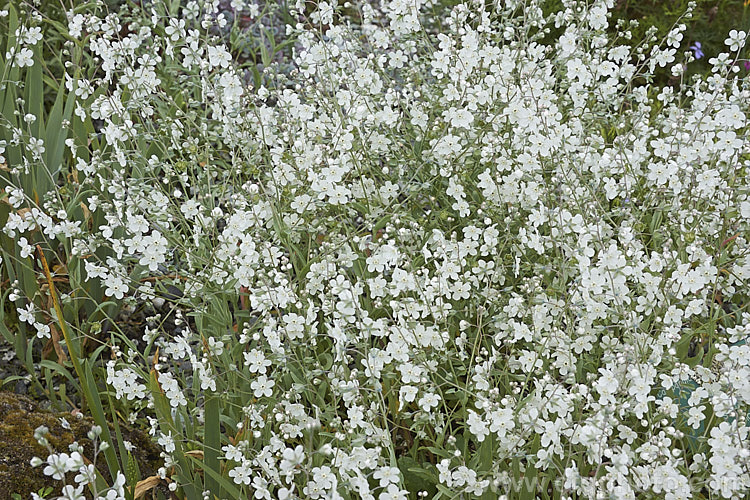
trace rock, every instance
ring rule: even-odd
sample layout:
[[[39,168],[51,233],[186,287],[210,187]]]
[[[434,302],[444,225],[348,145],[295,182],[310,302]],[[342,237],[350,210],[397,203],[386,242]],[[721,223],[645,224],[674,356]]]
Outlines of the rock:
[[[93,458],[93,447],[86,435],[94,423],[92,419],[86,417],[79,419],[66,412],[52,412],[41,409],[39,404],[27,397],[10,392],[0,391],[0,471],[0,499],[11,498],[12,493],[17,493],[24,499],[30,498],[30,494],[46,486],[52,487],[55,494],[60,496],[62,483],[44,475],[43,466],[32,468],[29,462],[35,455],[45,461],[49,453],[46,448],[38,444],[33,435],[36,428],[43,425],[48,427],[50,431],[48,438],[55,452],[69,452],[68,445],[75,441],[84,447],[84,456],[90,460]],[[121,425],[124,440],[130,441],[135,447],[133,454],[139,466],[141,479],[153,475],[163,462],[159,456],[159,451],[146,434],[136,430],[129,430]],[[111,478],[104,457],[100,456],[97,461],[97,467],[105,479],[111,485]],[[70,425],[70,430],[63,428],[60,418],[65,418]],[[72,482],[75,473],[70,473],[69,482]]]
[[[15,393],[19,395],[23,395],[27,394],[28,390],[27,381],[22,379],[16,382],[14,390],[15,390]]]

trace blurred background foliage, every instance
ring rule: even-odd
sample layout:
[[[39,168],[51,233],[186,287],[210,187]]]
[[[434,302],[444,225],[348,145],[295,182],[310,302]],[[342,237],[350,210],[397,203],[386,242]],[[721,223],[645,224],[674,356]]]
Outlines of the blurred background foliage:
[[[670,30],[677,24],[685,24],[687,28],[683,34],[682,44],[675,55],[675,63],[683,61],[683,53],[690,50],[697,43],[703,54],[687,65],[684,75],[684,82],[690,83],[694,74],[708,76],[712,73],[709,60],[728,49],[724,42],[732,29],[746,31],[750,30],[750,0],[695,0],[696,6],[690,19],[682,18],[692,0],[616,0],[607,30],[611,42],[617,35],[619,22],[624,23],[620,31],[632,33],[630,39],[626,40],[621,37],[617,39],[617,44],[626,44],[634,48],[643,40],[648,30],[655,26],[657,40],[661,42]],[[664,68],[656,68],[652,83],[657,87],[679,85],[679,79],[672,76],[670,70],[671,64]],[[740,70],[739,77],[748,73],[750,65],[745,66],[745,61],[750,60],[750,46],[742,50],[738,63]],[[546,14],[564,9],[562,0],[547,0],[544,10]],[[565,32],[565,26],[552,29],[544,38],[545,43],[552,43]],[[630,21],[637,21],[637,25],[631,25]]]
[[[687,27],[678,56],[699,41],[704,56],[688,64],[685,81],[690,81],[690,77],[695,74],[711,74],[709,59],[727,50],[724,40],[732,29],[748,31],[750,21],[750,0],[694,0],[697,5],[691,19],[684,21]],[[616,0],[609,29],[614,35],[618,19],[639,21],[639,25],[631,29],[632,35],[631,43],[642,40],[648,28],[654,25],[658,30],[657,35],[660,39],[664,37],[688,7],[690,0]],[[676,84],[674,80],[670,81],[669,67],[657,72],[656,84]],[[750,59],[750,49],[746,47],[741,55],[744,60]],[[740,76],[748,73],[741,60],[739,61],[741,69]]]
[[[687,27],[677,57],[680,62],[683,53],[698,42],[704,55],[689,64],[685,74],[687,83],[694,74],[710,75],[709,60],[725,50],[724,40],[731,29],[748,31],[750,27],[750,0],[694,0],[697,5],[690,20],[683,20]],[[618,20],[623,20],[626,24],[632,20],[638,21],[638,26],[627,28],[633,34],[630,40],[619,39],[618,43],[638,44],[643,39],[647,30],[652,26],[657,28],[657,35],[660,40],[665,36],[687,9],[691,0],[616,0],[608,28],[611,40],[616,36]],[[65,11],[75,8],[79,12],[85,4],[71,0],[62,0],[62,2],[41,2],[40,10],[47,20],[44,41],[44,57],[48,79],[60,80],[63,71],[60,59],[64,38],[59,35],[59,24],[67,25]],[[126,8],[150,4],[154,0],[104,0],[100,15]],[[271,47],[278,47],[285,42],[284,26],[265,27],[269,29],[264,35],[272,34],[274,38],[254,36],[250,37]],[[233,43],[237,60],[262,66],[259,46],[248,55],[248,48]],[[657,68],[654,82],[657,86],[678,84],[678,80],[672,77],[668,68]],[[275,12],[288,11],[287,0],[256,1],[263,8],[272,2]],[[235,21],[235,15],[229,0],[219,0],[220,9],[231,22]],[[744,50],[738,63],[741,69],[740,76],[749,72],[744,63],[750,59],[750,46]],[[550,12],[562,9],[563,0],[547,0],[545,11]],[[457,0],[442,0],[434,8],[448,10],[457,4]],[[352,7],[343,10],[343,15],[352,18],[352,22],[360,21],[356,8]],[[564,32],[564,26],[551,32],[544,40],[551,42]],[[280,24],[296,22],[290,16],[278,15],[272,19]],[[258,23],[248,22],[247,30],[249,35],[257,35]],[[45,106],[51,107],[55,99],[54,94],[45,95]],[[314,2],[310,2],[309,12],[314,11]],[[283,51],[290,55],[292,51]]]
[[[682,58],[682,53],[698,42],[704,55],[689,64],[685,76],[685,81],[690,82],[693,74],[709,75],[711,71],[709,60],[725,50],[724,40],[731,29],[748,31],[750,27],[750,0],[694,0],[696,4],[692,19],[682,21],[688,26],[676,58],[679,62]],[[647,30],[653,26],[657,28],[657,35],[661,41],[687,9],[691,0],[616,0],[608,28],[611,40],[616,36],[618,20],[623,20],[626,24],[632,20],[638,21],[638,26],[628,28],[632,34],[631,40],[619,39],[619,43],[637,44],[643,39]],[[81,4],[72,0],[63,0],[63,3],[43,2],[41,10],[49,19],[65,24],[65,10],[75,7],[80,10]],[[45,58],[51,71],[56,69],[55,76],[63,71],[59,62],[59,47],[64,40],[52,33],[50,38],[45,37]],[[153,0],[104,0],[104,12],[118,12],[122,8],[151,4]],[[284,26],[267,27],[274,38],[250,36],[255,40],[263,39],[263,43],[272,47],[278,47],[285,42]],[[261,66],[260,49],[255,46],[249,55],[246,47],[234,46],[236,59]],[[654,83],[658,86],[678,84],[679,79],[672,77],[668,68],[657,68]],[[270,4],[274,5],[273,11],[282,13],[288,11],[287,0],[257,0],[262,10]],[[235,21],[235,15],[229,0],[219,0],[220,9],[230,21]],[[750,48],[746,48],[741,55],[739,77],[747,73],[750,66],[743,64],[750,59]],[[562,8],[562,0],[546,0],[548,13]],[[351,17],[353,23],[359,21],[357,9],[353,6],[343,10],[343,15]],[[454,0],[442,0],[434,8],[448,10],[458,2]],[[296,22],[290,16],[278,15],[271,18],[280,24]],[[257,35],[258,23],[247,23],[248,35]],[[545,38],[551,42],[565,30],[561,27]],[[46,96],[47,105],[51,106],[55,96]],[[314,10],[314,2],[309,2],[309,11]],[[289,56],[292,51],[285,51]]]

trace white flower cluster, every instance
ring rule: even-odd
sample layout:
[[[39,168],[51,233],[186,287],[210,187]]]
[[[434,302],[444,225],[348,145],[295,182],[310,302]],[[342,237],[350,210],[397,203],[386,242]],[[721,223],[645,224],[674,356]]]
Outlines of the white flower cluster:
[[[85,460],[82,454],[84,450],[76,441],[69,445],[71,453],[58,453],[53,450],[47,438],[50,431],[47,427],[41,426],[35,430],[34,435],[40,444],[48,448],[51,454],[44,460],[34,456],[31,461],[32,467],[37,467],[46,463],[42,473],[58,481],[63,482],[62,495],[57,497],[56,500],[84,500],[88,498],[84,493],[84,488],[90,488],[95,500],[126,500],[125,490],[126,478],[119,470],[112,486],[103,491],[97,491],[97,480],[102,480],[96,468],[96,455],[107,448],[107,442],[98,443],[98,439],[101,434],[102,429],[96,425],[88,432],[88,437],[94,444],[94,463]],[[76,473],[73,484],[68,484],[67,474]],[[32,492],[32,500],[42,500],[38,494]],[[63,420],[63,426],[69,428],[69,424]]]
[[[100,121],[100,150],[84,143],[70,149],[78,180],[75,207],[88,202],[86,220],[73,220],[80,210],[21,209],[34,198],[16,186],[7,190],[15,207],[3,229],[29,257],[34,230],[68,245],[70,256],[107,297],[140,302],[168,296],[179,331],[149,330],[144,352],[117,336],[111,341],[131,354],[106,364],[107,381],[123,404],[152,418],[156,399],[164,397],[177,427],[153,429],[171,467],[179,461],[180,444],[200,446],[210,398],[221,399],[222,452],[232,484],[256,498],[342,498],[345,491],[365,499],[402,499],[418,490],[495,498],[520,486],[545,489],[544,476],[567,497],[689,499],[703,490],[722,498],[745,498],[750,487],[750,314],[747,310],[750,271],[749,82],[732,71],[746,34],[733,31],[726,41],[730,51],[712,59],[713,75],[662,89],[646,83],[655,69],[677,63],[684,24],[671,31],[665,46],[631,48],[610,43],[605,32],[614,0],[564,1],[560,11],[545,16],[540,1],[468,2],[453,7],[436,32],[431,3],[395,1],[361,5],[361,24],[345,22],[336,2],[320,2],[307,24],[286,27],[296,41],[291,75],[274,74],[272,64],[250,85],[231,48],[209,28],[218,22],[218,2],[190,2],[178,18],[141,12],[126,21],[82,12],[70,16],[70,35],[88,38],[86,49],[102,63],[92,80],[70,80],[82,121]],[[38,325],[31,303],[18,317]],[[544,36],[553,25],[564,32],[553,42]],[[152,369],[159,389],[144,383]],[[27,140],[31,163],[36,145]]]

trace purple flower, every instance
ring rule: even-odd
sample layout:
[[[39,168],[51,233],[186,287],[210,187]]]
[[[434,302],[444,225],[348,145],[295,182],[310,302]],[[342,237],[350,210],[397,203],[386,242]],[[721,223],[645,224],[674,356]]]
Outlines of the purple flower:
[[[745,69],[746,70],[750,71],[750,61],[745,61],[744,60],[743,65]]]
[[[695,44],[689,47],[690,49],[694,51],[694,55],[696,59],[699,59],[704,56],[704,54],[701,50],[702,46],[700,42],[695,42]]]

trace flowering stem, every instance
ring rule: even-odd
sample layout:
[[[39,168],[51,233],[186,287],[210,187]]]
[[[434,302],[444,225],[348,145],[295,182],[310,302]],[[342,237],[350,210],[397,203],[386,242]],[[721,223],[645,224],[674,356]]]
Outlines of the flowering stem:
[[[108,444],[112,442],[106,417],[94,382],[90,366],[84,367],[80,361],[79,354],[74,348],[71,336],[64,318],[60,303],[48,265],[41,246],[35,245],[37,250],[49,288],[57,318],[58,323],[61,329],[73,365],[80,382],[85,401],[88,406],[97,425],[102,427],[103,438]],[[105,457],[113,479],[120,468],[114,449],[110,446],[105,451]]]
[[[69,352],[72,363],[82,385],[86,385],[83,382],[85,379],[79,359],[79,354],[74,347],[66,322],[64,320],[63,313],[50,271],[45,257],[43,251],[38,244],[36,247],[49,288],[49,292],[52,299],[54,309],[57,316],[57,320],[63,334],[64,339]]]

